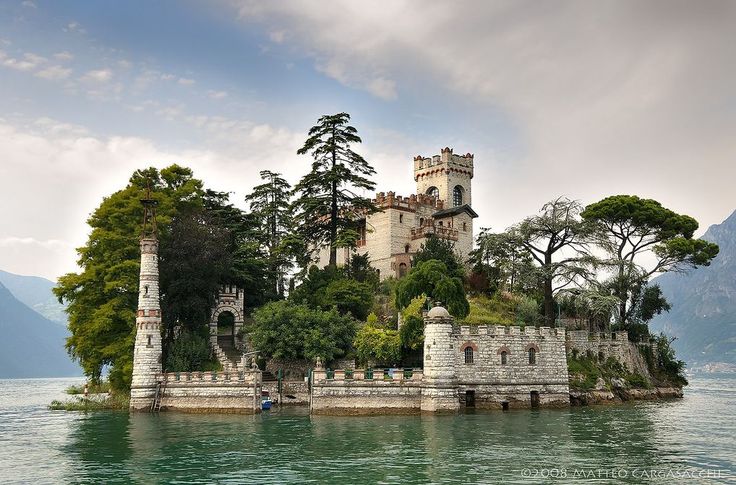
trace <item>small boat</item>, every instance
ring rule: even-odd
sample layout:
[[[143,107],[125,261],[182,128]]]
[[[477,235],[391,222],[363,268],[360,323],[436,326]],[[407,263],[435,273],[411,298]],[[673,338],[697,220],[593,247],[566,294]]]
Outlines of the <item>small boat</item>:
[[[273,401],[269,398],[265,398],[263,399],[262,400],[262,410],[267,410],[271,409]]]

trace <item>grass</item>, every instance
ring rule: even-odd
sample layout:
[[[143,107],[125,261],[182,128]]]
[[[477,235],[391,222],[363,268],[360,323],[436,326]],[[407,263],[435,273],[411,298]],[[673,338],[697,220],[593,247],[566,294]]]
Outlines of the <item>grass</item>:
[[[516,319],[515,312],[518,303],[512,299],[497,295],[491,298],[483,295],[469,297],[468,299],[470,306],[470,312],[466,318],[459,322],[461,325],[513,325]]]
[[[571,378],[570,383],[571,388],[579,390],[586,391],[594,389],[598,378],[602,378],[609,382],[613,378],[623,378],[631,388],[650,389],[651,385],[648,380],[639,374],[635,373],[629,373],[626,368],[613,357],[609,357],[605,362],[601,362],[594,357],[580,356],[573,355],[568,357],[568,371]]]
[[[68,400],[61,401],[57,400],[52,401],[48,408],[52,410],[77,411],[121,410],[127,410],[129,406],[129,397],[116,395],[98,395],[86,399],[82,397],[76,396]]]
[[[87,383],[88,389],[88,394],[93,394],[108,393],[110,390],[110,385],[108,381],[104,381],[96,384],[94,383]],[[72,395],[80,395],[84,393],[85,384],[81,384],[76,386],[72,385],[65,390],[66,393]]]

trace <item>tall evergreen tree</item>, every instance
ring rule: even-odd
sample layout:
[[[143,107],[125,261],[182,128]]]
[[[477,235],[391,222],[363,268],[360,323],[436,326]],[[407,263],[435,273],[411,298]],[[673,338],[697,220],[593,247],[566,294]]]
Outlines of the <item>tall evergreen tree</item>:
[[[284,240],[291,228],[290,201],[291,186],[280,174],[268,170],[260,171],[260,176],[264,183],[254,187],[253,191],[244,198],[249,203],[252,214],[260,227],[265,230],[261,241],[267,254],[268,277],[271,288],[280,299],[284,296],[286,272],[291,268],[291,261]]]
[[[295,219],[299,232],[305,243],[315,247],[330,246],[329,266],[336,266],[337,247],[354,247],[358,238],[357,222],[360,217],[380,211],[370,199],[360,196],[355,191],[359,189],[374,190],[376,184],[369,178],[376,172],[363,157],[352,150],[351,145],[362,141],[355,128],[349,125],[350,115],[346,113],[339,113],[334,115],[324,115],[318,119],[318,123],[309,130],[308,137],[298,154],[311,154],[314,160],[311,171],[300,180],[294,191],[298,196],[294,203]]]

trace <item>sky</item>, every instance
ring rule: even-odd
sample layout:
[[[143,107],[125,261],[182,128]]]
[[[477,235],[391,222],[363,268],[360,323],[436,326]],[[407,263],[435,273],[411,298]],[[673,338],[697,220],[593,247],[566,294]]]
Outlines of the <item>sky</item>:
[[[446,146],[476,155],[472,206],[480,216],[475,225],[499,231],[538,211],[545,202],[563,195],[587,204],[618,193],[656,199],[668,208],[695,217],[701,225],[698,235],[736,210],[736,1],[623,0],[615,1],[315,1],[79,1],[4,0],[0,8],[0,270],[52,279],[76,269],[76,251],[88,238],[87,218],[106,196],[124,187],[134,169],[184,164],[211,189],[231,192],[231,201],[244,209],[243,197],[258,182],[260,169],[280,171],[293,184],[310,169],[310,159],[295,154],[320,115],[347,111],[364,142],[357,149],[376,169],[377,190],[413,194],[413,156],[433,156]]]

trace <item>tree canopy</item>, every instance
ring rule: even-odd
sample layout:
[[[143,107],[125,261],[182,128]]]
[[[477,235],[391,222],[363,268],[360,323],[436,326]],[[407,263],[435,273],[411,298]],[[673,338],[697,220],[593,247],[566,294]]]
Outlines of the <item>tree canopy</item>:
[[[584,220],[594,225],[598,228],[596,242],[608,254],[606,264],[613,269],[613,276],[608,284],[619,299],[618,323],[625,327],[631,318],[631,302],[637,292],[653,274],[671,271],[678,271],[699,266],[707,266],[718,253],[718,245],[699,239],[692,239],[698,227],[697,221],[690,216],[678,214],[662,206],[659,202],[630,195],[619,195],[609,197],[587,206],[581,214]],[[650,259],[652,263],[646,264],[644,259]]]
[[[408,275],[398,282],[395,290],[397,306],[402,309],[408,306],[413,299],[421,295],[425,295],[433,300],[442,302],[453,316],[460,319],[464,318],[469,312],[469,304],[466,297],[462,281],[458,276],[452,276],[444,262],[437,260],[429,260],[420,263],[411,269]]]
[[[316,125],[309,130],[308,137],[298,154],[310,154],[314,160],[310,172],[301,179],[294,189],[297,198],[293,204],[294,218],[297,231],[304,242],[313,248],[330,247],[329,266],[337,266],[337,247],[354,247],[358,238],[357,225],[360,218],[379,210],[371,199],[358,194],[357,190],[374,190],[375,184],[370,178],[376,172],[363,157],[352,150],[351,146],[362,141],[354,127],[349,125],[350,115],[346,113],[320,116]]]

